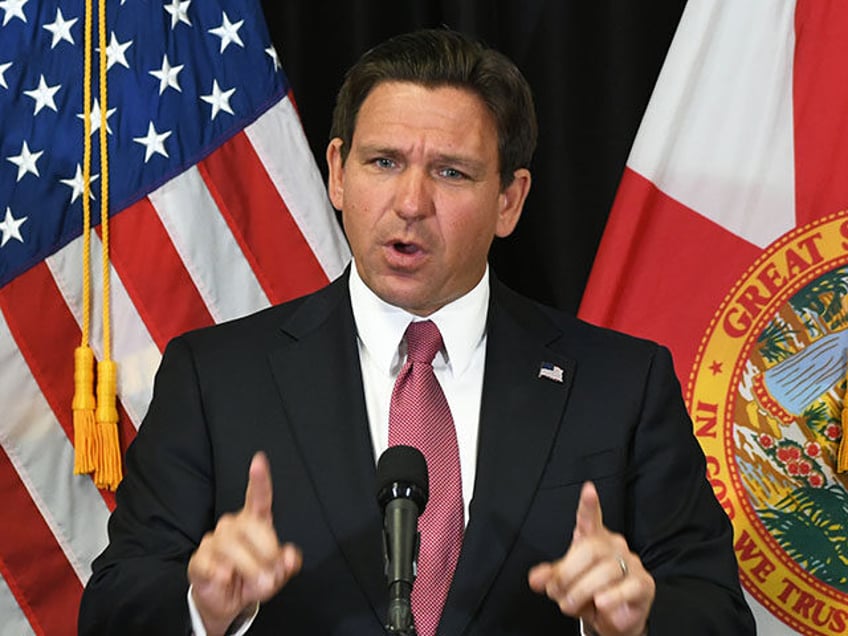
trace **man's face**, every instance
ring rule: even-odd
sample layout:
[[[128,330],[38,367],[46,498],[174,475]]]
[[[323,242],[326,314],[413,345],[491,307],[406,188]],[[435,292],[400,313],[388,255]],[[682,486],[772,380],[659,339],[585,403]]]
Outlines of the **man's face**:
[[[361,105],[347,160],[342,163],[340,138],[332,139],[328,148],[329,194],[334,206],[342,211],[343,224],[362,280],[384,301],[419,315],[428,315],[474,288],[484,273],[489,248],[494,236],[510,235],[518,220],[531,181],[528,170],[517,170],[512,184],[502,190],[499,176],[498,143],[494,120],[480,99],[470,91],[449,87],[431,89],[412,83],[387,81],[376,86]]]

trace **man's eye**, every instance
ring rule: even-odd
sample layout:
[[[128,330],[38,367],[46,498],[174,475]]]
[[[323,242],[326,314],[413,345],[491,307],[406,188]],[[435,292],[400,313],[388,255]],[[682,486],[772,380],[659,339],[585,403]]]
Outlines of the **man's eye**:
[[[395,166],[395,162],[391,159],[383,157],[381,157],[373,160],[374,165],[378,167],[387,169],[391,168]]]
[[[453,179],[457,180],[465,178],[465,174],[457,169],[448,167],[449,168],[444,168],[439,171],[441,175],[449,179]]]

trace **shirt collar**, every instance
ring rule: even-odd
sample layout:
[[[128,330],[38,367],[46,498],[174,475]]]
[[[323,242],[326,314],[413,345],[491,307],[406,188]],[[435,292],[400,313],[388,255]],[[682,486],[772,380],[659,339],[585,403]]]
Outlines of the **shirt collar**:
[[[380,369],[389,375],[396,375],[402,362],[398,347],[410,322],[421,318],[382,300],[367,286],[358,274],[356,263],[352,262],[349,280],[349,288],[353,313],[359,339],[366,352]],[[435,322],[442,335],[446,355],[442,360],[455,377],[461,375],[471,363],[473,353],[480,344],[485,334],[486,320],[490,293],[488,264],[481,279],[469,292],[441,308],[426,318]],[[437,355],[435,365],[441,356]]]

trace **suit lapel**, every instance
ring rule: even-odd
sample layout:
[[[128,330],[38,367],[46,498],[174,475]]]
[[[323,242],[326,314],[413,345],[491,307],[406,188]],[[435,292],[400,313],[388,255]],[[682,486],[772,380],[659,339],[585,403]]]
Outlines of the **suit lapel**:
[[[513,546],[538,485],[561,421],[574,371],[574,362],[550,350],[547,345],[560,338],[560,334],[537,308],[514,296],[494,280],[488,322],[487,356],[481,408],[475,488],[461,554],[439,629],[440,636],[459,636],[475,614]],[[553,367],[540,377],[540,370],[546,362]],[[557,380],[557,368],[562,371],[562,381]]]
[[[347,276],[343,276],[323,292],[307,299],[302,306],[282,328],[291,341],[282,348],[270,354],[271,366],[295,439],[308,470],[326,519],[350,568],[382,623],[385,617],[387,602],[382,564],[381,520],[374,494],[375,462],[366,413],[354,324],[347,287]]]

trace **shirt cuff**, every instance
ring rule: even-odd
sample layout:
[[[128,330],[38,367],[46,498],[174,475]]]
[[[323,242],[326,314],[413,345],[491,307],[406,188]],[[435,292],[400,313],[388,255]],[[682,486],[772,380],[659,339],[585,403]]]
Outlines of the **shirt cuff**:
[[[226,632],[226,636],[242,636],[247,632],[258,614],[260,603],[257,601],[254,607],[247,609],[237,616],[228,628]],[[187,600],[192,628],[192,636],[208,636],[201,617],[192,597],[192,587],[190,584],[187,595]]]

